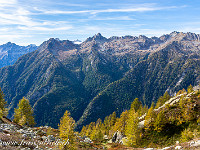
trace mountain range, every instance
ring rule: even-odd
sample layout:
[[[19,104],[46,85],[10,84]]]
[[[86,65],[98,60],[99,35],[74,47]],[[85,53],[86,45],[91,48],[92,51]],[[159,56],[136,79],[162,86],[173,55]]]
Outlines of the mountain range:
[[[43,125],[48,125],[56,128],[59,121],[67,109],[70,112],[72,117],[77,121],[77,128],[96,120],[100,118],[102,119],[115,111],[118,115],[125,110],[129,108],[132,101],[137,97],[145,105],[149,106],[167,91],[172,95],[182,88],[187,88],[190,84],[195,85],[200,84],[200,35],[193,33],[174,32],[162,36],[149,38],[145,36],[136,37],[132,36],[115,37],[105,38],[99,33],[87,39],[83,42],[78,44],[68,40],[60,40],[52,38],[44,42],[35,50],[22,56],[11,66],[4,67],[0,69],[0,86],[9,105],[9,118],[13,116],[14,109],[21,98],[24,97],[28,98],[34,109],[36,121],[38,126]]]
[[[1,45],[0,46],[0,68],[4,67],[5,66],[12,65],[16,62],[19,57],[25,54],[33,51],[37,49],[37,46],[33,44],[31,44],[27,46],[21,46],[17,45],[14,43],[8,42],[8,43]]]

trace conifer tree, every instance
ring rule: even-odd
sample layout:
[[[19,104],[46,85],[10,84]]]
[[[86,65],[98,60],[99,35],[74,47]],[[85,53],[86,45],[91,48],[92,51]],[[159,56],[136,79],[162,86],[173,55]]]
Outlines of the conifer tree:
[[[161,110],[158,114],[155,120],[154,125],[154,130],[158,132],[161,132],[166,122],[166,119],[164,114],[164,110]]]
[[[184,106],[184,98],[183,94],[180,98],[179,102],[179,106],[183,112]]]
[[[114,132],[118,131],[116,130],[120,131],[124,136],[125,134],[125,127],[127,123],[128,115],[128,111],[127,110],[123,112],[122,113],[120,116],[120,118],[118,118],[115,124],[114,128]]]
[[[20,124],[21,125],[34,126],[35,124],[34,118],[33,115],[33,110],[30,105],[29,102],[29,100],[24,98],[24,97],[19,101],[17,109],[15,109],[14,114],[14,119],[13,121]]]
[[[200,116],[197,120],[198,125],[200,125]]]
[[[189,93],[193,92],[193,86],[190,84],[187,89],[187,93]]]
[[[87,131],[87,127],[85,126],[83,126],[81,131],[80,134],[81,136],[85,136]]]
[[[4,115],[6,115],[6,111],[7,112],[5,107],[6,107],[7,102],[5,101],[3,92],[2,91],[0,87],[0,118]]]
[[[106,116],[103,123],[104,127],[104,134],[107,135],[109,134],[110,127],[109,123],[110,125],[109,120],[109,116]]]
[[[186,93],[186,91],[183,87],[183,89],[178,91],[176,95],[177,96],[181,94]]]
[[[146,130],[150,129],[150,127],[154,124],[152,124],[154,120],[155,116],[154,108],[154,104],[153,102],[147,113],[145,119],[144,126]]]
[[[137,112],[139,108],[140,108],[142,104],[139,100],[138,98],[135,98],[131,105],[131,109],[133,109]]]
[[[116,119],[116,114],[114,111],[112,114],[106,117],[105,117],[103,125],[104,125],[104,133],[105,135],[109,135],[111,133],[109,132],[114,125],[115,125],[117,118]]]
[[[114,126],[114,125],[116,121],[116,112],[113,112],[111,116],[110,125],[110,127]]]
[[[87,130],[86,131],[86,136],[91,137],[91,134],[95,127],[95,122],[91,122],[87,127],[86,125]]]
[[[170,99],[171,97],[167,91],[166,91],[163,96],[163,100],[164,98],[163,103],[164,103]]]
[[[168,93],[167,91],[166,91],[163,96],[159,97],[158,101],[157,102],[155,107],[156,109],[163,105],[166,101],[168,101],[171,97]]]
[[[103,137],[102,128],[102,122],[100,118],[97,120],[95,127],[94,125],[90,138],[91,137],[92,140],[98,141],[102,141]]]
[[[133,109],[129,111],[127,123],[125,129],[125,135],[127,136],[128,140],[128,146],[134,147],[135,146],[136,146],[139,140],[140,136],[140,130],[138,126],[139,121],[138,114],[134,109]]]
[[[60,124],[58,125],[59,127],[59,134],[60,138],[64,140],[66,143],[62,145],[61,144],[61,149],[63,149],[68,150],[68,149],[72,150],[76,149],[75,142],[75,133],[74,135],[75,122],[68,111],[66,111],[63,116],[60,120]]]

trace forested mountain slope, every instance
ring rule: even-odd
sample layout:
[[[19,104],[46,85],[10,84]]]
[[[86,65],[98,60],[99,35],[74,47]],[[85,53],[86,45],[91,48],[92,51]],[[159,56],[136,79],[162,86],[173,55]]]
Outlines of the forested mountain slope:
[[[143,104],[150,106],[152,101],[156,101],[158,97],[164,94],[166,90],[172,94],[178,90],[186,87],[190,84],[195,85],[199,83],[200,77],[200,52],[199,48],[200,44],[199,35],[191,33],[184,33],[175,32],[159,37],[154,37],[150,38],[143,36],[136,37],[130,36],[106,38],[99,34],[89,38],[79,45],[67,40],[62,41],[55,39],[50,39],[42,44],[36,51],[26,54],[19,58],[17,62],[12,66],[5,67],[0,70],[0,85],[4,93],[9,105],[9,116],[11,117],[14,109],[21,98],[25,97],[29,99],[31,104],[34,108],[37,125],[49,125],[56,127],[65,110],[68,110],[76,121],[79,120],[78,125],[86,124],[91,121],[95,121],[98,118],[103,118],[114,111],[119,115],[124,110],[129,109],[130,104],[136,96],[141,99]]]

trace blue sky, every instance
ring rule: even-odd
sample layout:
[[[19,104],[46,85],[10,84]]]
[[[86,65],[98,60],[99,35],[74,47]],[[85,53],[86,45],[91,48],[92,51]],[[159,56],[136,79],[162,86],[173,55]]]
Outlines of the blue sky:
[[[67,0],[0,0],[0,45],[9,41],[14,42],[20,45],[36,44],[39,45],[44,41],[52,37],[55,38],[74,40],[79,39],[83,41],[88,37],[100,32],[104,37],[131,35],[136,36],[141,35],[145,35],[149,37],[154,36],[159,36],[170,33],[174,31],[200,33],[200,0],[122,0]]]

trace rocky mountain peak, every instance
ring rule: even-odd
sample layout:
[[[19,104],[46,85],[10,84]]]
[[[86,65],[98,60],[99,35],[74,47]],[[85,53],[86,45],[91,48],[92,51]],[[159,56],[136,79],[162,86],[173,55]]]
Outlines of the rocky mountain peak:
[[[50,38],[50,39],[44,42],[39,46],[38,50],[41,52],[50,52],[55,55],[57,55],[57,53],[60,48],[61,47],[62,47],[60,43],[61,42],[53,38]]]
[[[11,42],[7,42],[6,45],[11,45],[12,43]]]
[[[14,43],[8,42],[5,44],[2,45],[4,46],[16,46],[16,44]]]
[[[200,35],[198,34],[193,33],[189,32],[188,31],[185,35],[186,40],[195,40],[200,41]]]
[[[97,33],[99,34],[96,34],[92,37],[95,39],[99,39],[106,38],[102,36],[101,33]]]
[[[174,31],[168,35],[172,36],[170,37],[173,37],[179,34],[181,32]]]
[[[144,35],[139,35],[139,38],[142,39],[147,39],[149,38]]]
[[[85,42],[86,43],[87,42],[96,41],[98,43],[103,43],[107,41],[108,39],[102,36],[101,33],[97,33],[99,34],[96,34],[92,37],[87,38]]]
[[[74,52],[79,49],[80,45],[75,44],[71,41],[67,40],[59,40],[52,38],[51,38],[47,41],[46,41],[42,44],[41,45],[38,49],[40,52],[45,52],[55,55],[53,56],[58,56],[58,58],[61,58],[61,56],[63,60],[66,56],[72,54],[70,53],[74,53],[71,51],[75,51]],[[65,52],[70,51],[72,52],[67,53]]]

